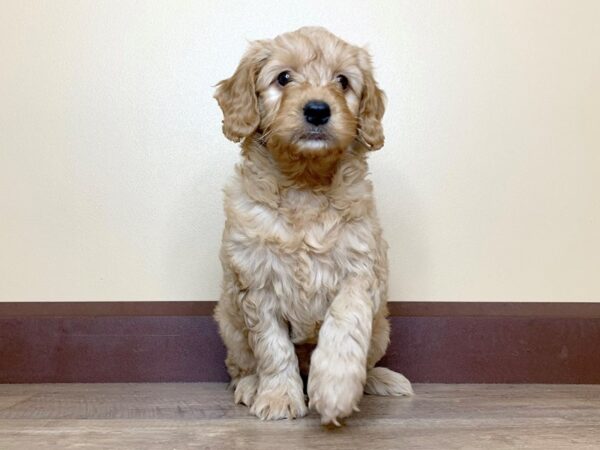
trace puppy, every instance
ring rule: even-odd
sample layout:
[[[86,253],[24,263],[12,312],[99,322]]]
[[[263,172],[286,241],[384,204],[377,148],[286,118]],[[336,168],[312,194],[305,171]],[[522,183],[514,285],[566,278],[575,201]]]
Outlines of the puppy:
[[[376,213],[371,183],[367,178],[367,153],[383,146],[384,138],[381,121],[384,111],[384,95],[373,78],[370,56],[364,49],[346,43],[323,28],[307,27],[271,39],[252,42],[232,77],[219,82],[215,96],[223,112],[223,134],[232,141],[241,142],[242,159],[225,191],[226,220],[220,256],[224,273],[222,292],[215,314],[227,352],[226,364],[235,393],[235,402],[249,406],[251,412],[262,419],[297,418],[308,413],[294,344],[317,343],[311,357],[307,389],[310,407],[320,413],[323,423],[339,424],[339,420],[357,410],[363,393],[383,395],[411,395],[411,383],[400,374],[375,365],[383,355],[389,342],[386,300],[388,283],[387,248]]]

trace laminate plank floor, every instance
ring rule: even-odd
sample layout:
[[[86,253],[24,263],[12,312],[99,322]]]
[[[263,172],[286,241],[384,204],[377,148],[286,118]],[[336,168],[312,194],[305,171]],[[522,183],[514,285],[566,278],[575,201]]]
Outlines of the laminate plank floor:
[[[600,449],[600,385],[446,385],[424,384],[414,386],[416,395],[411,398],[389,398],[364,396],[360,411],[347,420],[342,428],[323,428],[316,413],[297,420],[262,422],[249,414],[246,407],[233,404],[233,395],[222,383],[174,383],[170,384],[82,384],[0,385],[0,450],[59,449],[265,449],[339,448],[354,449]]]

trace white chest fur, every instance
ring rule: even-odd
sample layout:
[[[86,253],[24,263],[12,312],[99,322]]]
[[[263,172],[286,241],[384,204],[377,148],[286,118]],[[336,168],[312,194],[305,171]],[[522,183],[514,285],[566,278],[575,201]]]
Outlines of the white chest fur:
[[[271,291],[276,302],[273,306],[282,319],[289,323],[293,341],[299,343],[314,340],[329,305],[337,293],[344,278],[353,273],[368,271],[375,272],[382,255],[380,233],[373,211],[370,182],[361,179],[347,188],[347,193],[340,194],[340,190],[322,191],[294,188],[279,189],[266,201],[250,192],[241,172],[225,191],[225,209],[227,218],[224,243],[221,255],[225,269],[234,273],[240,290],[244,293],[261,290]],[[240,301],[245,301],[246,295],[240,295]]]
[[[266,167],[265,161],[253,166],[251,158],[239,166],[236,176],[225,190],[225,212],[227,217],[221,254],[224,270],[231,274],[240,292],[239,301],[243,302],[252,291],[270,292],[274,295],[258,295],[261,299],[272,298],[277,315],[289,324],[293,340],[298,343],[313,340],[332,300],[346,277],[354,275],[366,275],[366,279],[377,280],[385,277],[385,246],[374,210],[371,183],[365,179],[366,165],[361,159],[353,158],[347,163],[342,162],[330,187],[326,189],[283,187],[265,172],[258,172],[258,167]],[[379,290],[381,286],[374,286],[372,290]]]

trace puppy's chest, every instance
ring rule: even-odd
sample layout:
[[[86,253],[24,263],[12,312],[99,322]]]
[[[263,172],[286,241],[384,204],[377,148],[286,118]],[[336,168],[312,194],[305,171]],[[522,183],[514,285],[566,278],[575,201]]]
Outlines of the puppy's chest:
[[[327,293],[336,289],[340,268],[337,262],[336,254],[340,251],[340,239],[345,230],[345,225],[339,212],[329,205],[328,197],[293,191],[282,197],[281,205],[277,212],[279,218],[288,232],[289,241],[284,241],[281,249],[273,249],[282,257],[287,259],[294,276],[294,283],[299,290],[313,295],[323,290]]]
[[[337,293],[343,275],[339,257],[341,240],[345,225],[339,212],[329,205],[328,199],[324,196],[311,195],[291,191],[289,195],[283,197],[278,213],[288,228],[295,243],[291,245],[289,254],[279,254],[283,259],[287,259],[287,266],[289,270],[289,294],[280,298],[281,313],[289,323],[291,336],[294,342],[316,342],[320,324],[324,317],[330,303]]]
[[[340,210],[335,208],[326,196],[304,191],[289,191],[282,194],[277,208],[246,199],[233,204],[227,209],[230,225],[226,248],[228,259],[242,286],[248,288],[273,290],[277,310],[289,324],[292,338],[296,343],[314,341],[329,305],[339,290],[340,285],[348,272],[365,266],[365,259],[374,253],[372,236],[369,232],[369,217],[347,219]]]

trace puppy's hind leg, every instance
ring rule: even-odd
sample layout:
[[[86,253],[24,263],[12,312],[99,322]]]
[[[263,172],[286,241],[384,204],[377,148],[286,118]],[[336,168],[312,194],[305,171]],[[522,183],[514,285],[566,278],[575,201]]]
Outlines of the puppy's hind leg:
[[[258,380],[256,373],[256,360],[248,342],[248,333],[240,310],[227,298],[222,298],[215,311],[215,318],[218,323],[221,336],[227,349],[226,366],[231,378],[230,386],[235,392],[235,402],[251,406],[256,395]]]
[[[373,320],[373,326],[372,337],[368,355],[367,366],[367,380],[364,389],[365,393],[373,395],[388,396],[401,396],[414,395],[410,381],[401,374],[384,367],[373,367],[384,355],[389,343],[390,326],[386,316],[386,306],[383,304]]]

